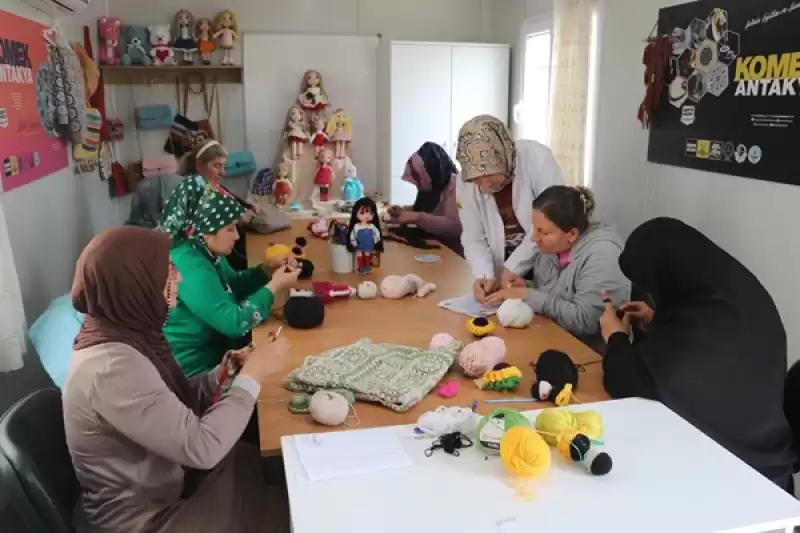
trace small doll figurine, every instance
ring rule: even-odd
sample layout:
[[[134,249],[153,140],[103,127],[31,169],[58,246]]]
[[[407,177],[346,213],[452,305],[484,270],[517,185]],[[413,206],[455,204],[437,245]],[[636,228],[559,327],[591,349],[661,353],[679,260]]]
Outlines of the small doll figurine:
[[[229,10],[223,10],[214,18],[214,30],[213,39],[220,39],[220,47],[224,52],[224,57],[221,63],[223,65],[233,65],[233,53],[234,43],[238,40],[239,36],[238,23],[235,14]]]
[[[383,252],[383,241],[376,203],[370,198],[363,198],[354,204],[348,229],[348,241],[347,250],[355,254],[357,269],[361,275],[370,274],[373,268],[373,256]]]
[[[315,184],[319,189],[319,200],[326,203],[329,199],[329,192],[333,179],[333,172],[331,165],[333,158],[333,152],[329,149],[324,149],[318,156],[319,167],[315,176]]]
[[[194,61],[193,55],[197,50],[197,41],[192,33],[194,20],[192,13],[185,9],[181,9],[176,15],[175,24],[178,29],[178,35],[173,44],[173,48],[175,52],[182,53],[182,63],[186,65],[191,65]]]
[[[355,202],[364,197],[364,189],[363,185],[357,177],[357,169],[352,163],[346,166],[346,177],[342,186],[342,197],[345,202]]]
[[[281,162],[278,167],[274,187],[274,193],[276,200],[276,205],[281,206],[286,206],[291,196],[293,188],[289,175],[288,166],[285,162]]]
[[[330,118],[328,122],[326,132],[329,136],[329,140],[335,144],[335,156],[337,160],[342,160],[345,156],[345,150],[347,143],[351,142],[352,134],[351,117],[344,111],[338,108]]]
[[[315,130],[311,137],[311,142],[315,148],[317,157],[323,149],[329,138],[325,131],[326,121],[324,115],[315,114],[312,119]]]
[[[303,144],[309,140],[309,135],[306,128],[306,124],[304,118],[304,112],[299,106],[295,105],[288,112],[285,133],[291,148],[291,158],[297,160],[303,152]]]
[[[325,91],[321,74],[315,70],[309,70],[304,73],[298,98],[298,103],[304,110],[321,112],[325,110],[329,102],[327,95]]]
[[[195,36],[202,63],[205,65],[211,65],[211,54],[216,48],[212,38],[212,21],[208,18],[202,18],[197,21],[195,32]]]

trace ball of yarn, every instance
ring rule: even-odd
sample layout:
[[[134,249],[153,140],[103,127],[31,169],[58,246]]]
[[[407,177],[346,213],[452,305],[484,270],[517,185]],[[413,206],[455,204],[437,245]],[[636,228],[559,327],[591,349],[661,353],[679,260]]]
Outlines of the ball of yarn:
[[[388,299],[401,299],[410,293],[412,289],[409,284],[407,279],[403,276],[387,276],[381,283],[381,294]]]
[[[586,435],[590,439],[599,439],[602,435],[603,426],[601,416],[595,411],[586,411],[575,413],[567,409],[543,409],[537,416],[535,426],[547,443],[556,446],[560,435],[565,432],[572,431]]]
[[[544,439],[532,428],[524,426],[518,426],[507,431],[500,443],[500,455],[504,465],[516,477],[526,479],[536,479],[542,476],[549,468],[551,464],[551,451]]]
[[[309,411],[313,419],[322,424],[330,426],[337,426],[343,424],[347,418],[349,412],[350,406],[347,399],[339,393],[331,391],[321,390],[315,393],[311,398],[309,405]]]
[[[430,342],[429,348],[432,350],[438,350],[444,348],[448,346],[456,340],[450,335],[446,333],[438,333],[433,336]]]
[[[299,329],[312,329],[319,326],[323,323],[325,315],[325,307],[322,298],[315,296],[296,296],[288,299],[283,309],[284,318],[289,326]]]
[[[305,414],[309,413],[309,407],[311,395],[304,393],[298,393],[291,396],[287,402],[287,407],[289,411],[295,414]]]
[[[426,433],[437,436],[458,431],[466,435],[473,435],[480,417],[469,408],[459,407],[450,407],[440,406],[436,410],[424,413],[417,421],[417,427]]]
[[[378,287],[374,282],[370,281],[365,281],[360,283],[357,287],[357,294],[358,298],[365,300],[370,300],[376,298],[378,294]]]
[[[476,440],[479,448],[483,450],[485,454],[496,455],[500,454],[500,441],[505,433],[512,428],[521,426],[530,427],[530,423],[528,419],[518,411],[508,408],[500,408],[493,411],[481,419],[476,429]]]
[[[314,270],[315,266],[314,266],[313,262],[307,259],[297,259],[298,264],[301,270],[299,277],[299,279],[304,280],[310,279],[313,275]]]
[[[528,326],[532,323],[534,316],[534,311],[524,301],[517,299],[512,299],[504,302],[497,311],[496,315],[501,325],[508,328],[524,328]]]
[[[466,376],[476,378],[481,376],[499,363],[504,360],[506,353],[506,346],[504,341],[498,337],[487,337],[467,345],[462,351],[458,358],[459,365],[462,367]]]
[[[265,259],[269,262],[282,258],[287,258],[292,256],[292,249],[288,246],[281,244],[274,244],[265,249]]]

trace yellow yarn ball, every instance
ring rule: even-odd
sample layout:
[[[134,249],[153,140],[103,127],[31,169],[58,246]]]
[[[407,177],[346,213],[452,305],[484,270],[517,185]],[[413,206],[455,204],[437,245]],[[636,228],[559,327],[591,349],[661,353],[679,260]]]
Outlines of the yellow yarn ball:
[[[537,417],[535,425],[536,429],[541,432],[542,436],[547,443],[553,446],[557,445],[558,436],[566,431],[574,431],[586,435],[589,439],[596,440],[602,436],[603,426],[600,414],[595,411],[587,411],[575,413],[567,409],[552,408],[541,411]]]
[[[268,262],[274,259],[282,258],[287,257],[287,258],[292,256],[292,249],[288,246],[281,244],[273,244],[266,249],[265,254],[265,258]]]
[[[500,443],[500,456],[505,466],[516,478],[535,479],[540,477],[549,469],[551,462],[551,451],[544,439],[532,428],[524,426],[517,426],[506,432]]]

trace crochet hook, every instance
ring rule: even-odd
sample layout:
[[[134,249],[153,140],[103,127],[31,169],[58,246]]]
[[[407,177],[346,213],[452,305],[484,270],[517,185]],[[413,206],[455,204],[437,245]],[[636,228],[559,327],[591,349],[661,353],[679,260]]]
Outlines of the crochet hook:
[[[537,402],[538,400],[531,398],[499,398],[495,399],[490,399],[484,400],[484,403],[489,404],[512,403],[520,403]]]

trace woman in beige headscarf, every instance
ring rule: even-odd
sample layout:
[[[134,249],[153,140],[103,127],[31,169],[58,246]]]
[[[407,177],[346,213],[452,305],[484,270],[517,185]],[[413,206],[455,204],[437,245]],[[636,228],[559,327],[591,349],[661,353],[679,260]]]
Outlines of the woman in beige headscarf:
[[[486,303],[488,297],[502,286],[509,286],[531,269],[535,251],[530,236],[532,229],[532,205],[535,198],[549,186],[564,184],[560,169],[550,149],[540,143],[529,140],[513,141],[505,125],[497,118],[481,114],[466,122],[460,130],[456,157],[461,167],[461,180],[458,184],[457,195],[460,218],[463,226],[462,241],[466,258],[470,265],[474,278],[474,295],[479,302]]]

